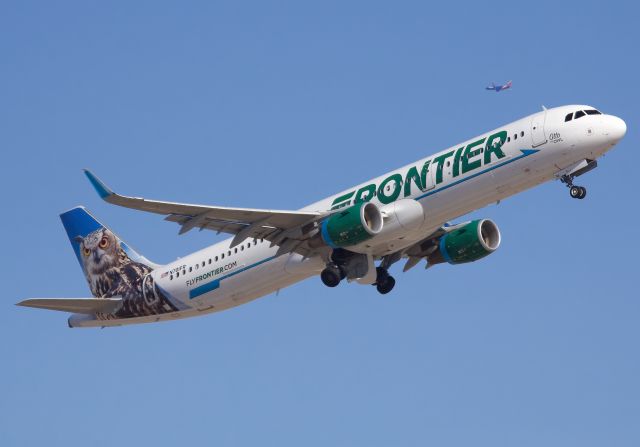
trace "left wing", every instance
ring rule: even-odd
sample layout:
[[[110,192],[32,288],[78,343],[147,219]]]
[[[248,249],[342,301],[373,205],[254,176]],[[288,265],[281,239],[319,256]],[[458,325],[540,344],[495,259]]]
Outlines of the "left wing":
[[[136,197],[123,196],[115,193],[109,188],[89,170],[84,170],[86,175],[102,199],[109,203],[128,208],[164,215],[166,220],[178,223],[181,227],[180,235],[194,228],[207,229],[236,235],[231,246],[237,245],[247,238],[266,239],[274,245],[279,245],[282,252],[297,251],[304,255],[309,255],[310,250],[303,247],[305,241],[317,227],[317,222],[331,212],[324,213],[308,211],[289,211],[225,207],[157,201]]]

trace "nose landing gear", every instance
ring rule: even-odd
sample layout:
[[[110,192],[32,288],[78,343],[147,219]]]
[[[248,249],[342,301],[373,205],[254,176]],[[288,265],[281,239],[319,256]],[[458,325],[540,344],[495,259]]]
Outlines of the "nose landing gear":
[[[561,182],[565,184],[569,189],[570,196],[575,199],[585,199],[587,192],[586,188],[581,186],[577,186],[573,184],[573,180],[574,176],[566,174],[560,177]]]
[[[587,196],[586,195],[586,188],[579,186],[574,186],[570,187],[570,196],[573,198],[582,199]]]

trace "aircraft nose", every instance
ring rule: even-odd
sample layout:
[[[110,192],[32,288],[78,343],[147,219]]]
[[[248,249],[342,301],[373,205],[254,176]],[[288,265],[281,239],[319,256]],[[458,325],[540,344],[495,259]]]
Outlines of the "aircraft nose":
[[[626,123],[622,119],[615,116],[608,116],[606,124],[606,132],[609,138],[615,142],[617,142],[625,136],[627,129]]]

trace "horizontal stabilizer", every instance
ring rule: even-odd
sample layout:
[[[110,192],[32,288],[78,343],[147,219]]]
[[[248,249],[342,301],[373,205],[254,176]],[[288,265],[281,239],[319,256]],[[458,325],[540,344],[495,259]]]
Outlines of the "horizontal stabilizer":
[[[118,309],[122,302],[122,298],[36,298],[22,301],[16,304],[20,306],[37,308],[75,313],[87,314],[106,313],[113,313]]]

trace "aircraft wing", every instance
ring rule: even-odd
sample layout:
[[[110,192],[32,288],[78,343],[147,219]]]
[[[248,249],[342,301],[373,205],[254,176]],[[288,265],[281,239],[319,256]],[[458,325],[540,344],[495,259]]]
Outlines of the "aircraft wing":
[[[130,197],[117,194],[110,189],[90,171],[84,170],[86,175],[102,199],[109,203],[128,208],[164,215],[166,220],[178,223],[181,227],[180,235],[194,228],[207,229],[236,235],[231,246],[237,245],[247,238],[267,239],[275,245],[279,245],[287,251],[294,251],[295,246],[300,246],[316,226],[314,223],[330,213],[325,213],[305,211],[289,211],[225,207],[157,201],[136,197]],[[308,255],[308,250],[301,254]]]
[[[403,268],[403,273],[417,265],[421,260],[426,258],[437,250],[438,246],[438,240],[444,235],[460,227],[469,223],[468,221],[452,225],[446,223],[418,242],[397,252],[384,256],[382,266],[387,268],[392,264],[398,261],[402,258],[408,258]],[[431,265],[427,264],[424,268],[427,268]]]
[[[16,304],[20,306],[53,310],[75,313],[87,314],[106,313],[112,313],[116,311],[121,304],[123,298],[36,298],[24,300]]]

